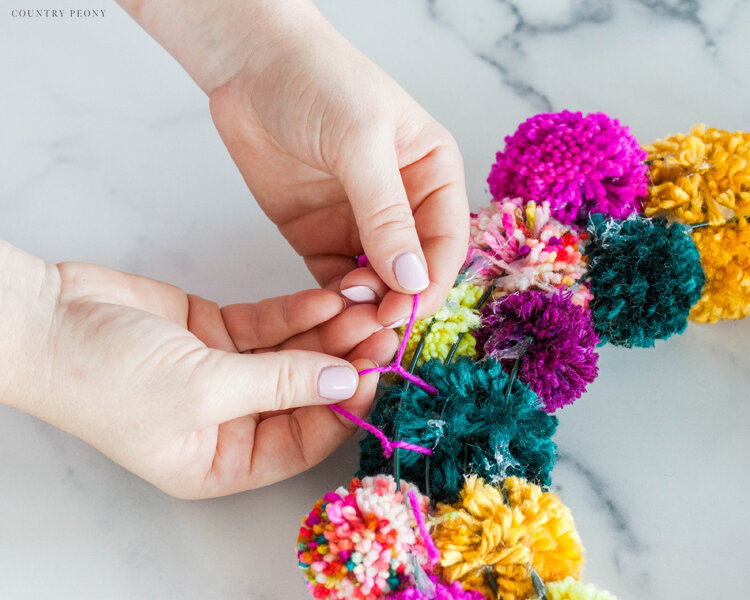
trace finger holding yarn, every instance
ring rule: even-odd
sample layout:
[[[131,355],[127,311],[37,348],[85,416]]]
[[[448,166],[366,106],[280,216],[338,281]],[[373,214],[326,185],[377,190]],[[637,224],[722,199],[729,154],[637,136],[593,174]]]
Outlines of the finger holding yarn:
[[[667,215],[689,225],[708,221],[712,226],[722,224],[730,217],[750,214],[750,134],[743,132],[731,132],[696,124],[688,134],[676,134],[645,147],[648,154],[651,183],[643,209],[647,216]]]
[[[538,203],[531,201],[524,204],[520,199],[507,199],[494,202],[471,216],[471,231],[464,278],[486,289],[492,283],[496,288],[495,298],[528,289],[537,289],[549,292],[573,289],[573,303],[585,307],[592,296],[581,280],[587,269],[586,260],[581,251],[580,245],[587,236],[586,231],[581,232],[552,218],[549,202]]]
[[[517,366],[519,379],[527,384],[543,400],[547,412],[552,412],[578,399],[598,374],[598,355],[595,349],[599,339],[594,330],[589,312],[574,304],[570,294],[550,294],[535,290],[527,290],[490,303],[482,309],[482,326],[475,334],[483,354],[500,361],[507,373]]]
[[[468,281],[455,285],[438,312],[432,317],[416,321],[412,329],[401,364],[406,368],[410,365],[416,349],[424,335],[424,344],[416,366],[420,366],[425,362],[433,359],[444,361],[453,345],[461,334],[464,334],[455,353],[456,356],[476,357],[475,338],[467,332],[479,326],[480,321],[479,312],[473,308],[483,293],[482,288]],[[398,333],[403,336],[406,330],[401,328]]]
[[[699,322],[715,322],[721,319],[740,319],[750,315],[750,222],[744,218],[735,223],[693,229],[692,237],[700,253],[702,266],[705,272],[706,280],[701,299],[691,310],[690,318]]]
[[[400,452],[400,469],[403,477],[419,485],[435,501],[454,501],[459,495],[466,473],[476,474],[496,483],[511,475],[521,476],[548,486],[555,458],[556,445],[551,439],[557,427],[557,419],[545,412],[536,394],[516,378],[508,391],[509,377],[498,362],[490,359],[476,362],[464,358],[448,365],[435,361],[428,362],[417,372],[420,377],[437,388],[438,394],[430,394],[414,386],[405,390],[400,386],[385,387],[370,417],[370,422],[392,439],[396,430],[402,441],[424,446],[432,450],[431,457],[415,452]],[[380,441],[372,434],[360,441],[360,464],[358,476],[391,472],[391,464],[383,455]]]
[[[589,213],[595,212],[621,219],[641,209],[641,200],[647,194],[648,168],[644,163],[646,155],[628,128],[603,113],[592,113],[585,116],[579,112],[562,111],[557,113],[543,113],[530,118],[522,124],[512,136],[505,138],[505,150],[498,152],[488,180],[490,191],[496,200],[519,197],[540,202],[549,201],[553,216],[562,223],[584,223]]]
[[[686,227],[678,223],[667,224],[666,219],[635,216],[622,221],[607,219],[599,215],[591,215],[589,230],[592,236],[587,252],[589,257],[589,275],[594,298],[590,307],[596,332],[603,342],[629,347],[652,347],[655,341],[684,332],[691,308],[699,301],[705,280],[699,253]]]
[[[571,577],[569,577],[561,581],[547,584],[545,596],[547,600],[618,600],[615,596],[608,591],[599,590],[590,584],[584,584]],[[533,600],[540,600],[536,595]]]
[[[508,478],[501,487],[489,485],[479,478],[472,476],[467,479],[459,500],[454,504],[438,504],[434,519],[433,540],[441,552],[440,575],[449,582],[459,581],[467,589],[476,589],[490,598],[495,598],[488,576],[493,577],[502,600],[523,600],[535,594],[529,570],[529,564],[544,581],[562,580],[568,577],[578,578],[583,564],[583,548],[570,511],[554,493],[544,492],[540,487],[518,478]]]
[[[414,586],[415,562],[430,573],[431,569],[428,550],[406,496],[415,487],[402,481],[400,491],[392,477],[380,475],[359,480],[353,478],[348,489],[341,487],[334,492],[326,494],[303,521],[298,538],[298,559],[309,589],[315,598],[321,600],[376,600],[401,586]],[[417,500],[424,514],[429,511],[429,500],[417,493]]]
[[[387,597],[392,600],[486,600],[486,596],[475,590],[464,590],[462,586],[457,582],[450,584],[442,583],[437,577],[433,576],[429,578],[435,587],[428,592],[422,591],[415,587],[398,592]]]

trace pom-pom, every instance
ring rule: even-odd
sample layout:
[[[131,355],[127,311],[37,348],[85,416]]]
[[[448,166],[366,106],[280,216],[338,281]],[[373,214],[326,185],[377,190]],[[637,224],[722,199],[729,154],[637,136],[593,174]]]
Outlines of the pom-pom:
[[[647,216],[667,214],[682,222],[690,224],[709,222],[714,226],[723,223],[730,217],[750,214],[750,133],[725,131],[698,125],[692,128],[689,134],[678,134],[655,142],[646,148],[651,169],[651,183],[644,209]]]
[[[346,599],[375,600],[400,587],[414,585],[414,561],[429,568],[428,552],[405,494],[414,487],[402,482],[399,492],[394,478],[381,475],[360,480],[353,479],[348,490],[342,487],[324,496],[302,523],[298,539],[298,558],[309,588],[315,598],[321,600],[342,600]],[[425,497],[417,495],[419,505],[426,515],[430,501]]]
[[[605,219],[600,215],[592,215],[590,229],[592,239],[587,251],[589,255],[591,290],[594,296],[591,307],[595,329],[603,341],[623,346],[651,347],[656,339],[664,339],[685,330],[690,309],[700,298],[705,279],[698,251],[686,228],[678,223],[669,224],[662,218],[632,217],[623,221]]]
[[[546,585],[546,595],[547,600],[617,600],[615,596],[606,591],[600,590],[589,584],[584,584],[571,577],[569,577],[562,581],[550,583]],[[533,600],[539,600],[537,596]]]
[[[556,444],[551,440],[558,421],[546,413],[535,394],[522,382],[515,380],[506,398],[506,389],[509,378],[499,363],[493,360],[477,362],[463,359],[448,365],[435,361],[428,362],[418,372],[419,377],[438,388],[438,393],[433,395],[411,385],[406,391],[400,385],[385,388],[370,418],[371,422],[393,440],[397,431],[400,440],[432,448],[430,457],[415,452],[401,451],[399,460],[402,476],[423,487],[433,500],[452,501],[458,497],[466,473],[476,474],[496,483],[511,475],[518,475],[547,486],[555,457]],[[381,444],[374,436],[368,435],[360,444],[360,475],[388,472],[392,469],[390,462],[383,458]]]
[[[439,581],[438,577],[432,576],[430,579],[433,586],[429,592],[421,591],[416,588],[407,589],[388,597],[390,600],[486,600],[485,596],[474,590],[464,590],[461,585],[457,582],[447,585]]]
[[[570,511],[560,500],[556,494],[543,492],[541,488],[517,478],[508,478],[502,488],[491,486],[473,476],[467,479],[459,501],[452,505],[438,504],[433,538],[442,555],[440,572],[447,581],[460,581],[466,589],[477,589],[490,598],[494,597],[487,577],[494,577],[499,592],[498,596],[504,600],[523,600],[533,595],[533,586],[528,567],[532,566],[544,581],[557,581],[570,576],[578,579],[583,563],[583,548]]]
[[[519,197],[529,200],[550,202],[553,216],[563,223],[583,222],[591,211],[622,219],[641,208],[641,197],[646,196],[648,167],[644,163],[646,152],[642,150],[628,128],[602,113],[583,114],[564,111],[559,113],[543,113],[530,118],[521,125],[513,136],[506,137],[506,150],[498,152],[488,180],[494,199]]]
[[[522,205],[521,200],[502,200],[480,210],[471,217],[471,233],[466,264],[466,279],[486,288],[494,281],[497,291],[495,298],[528,289],[537,289],[549,292],[572,289],[574,303],[585,307],[591,297],[587,286],[578,284],[588,268],[579,246],[587,234],[559,222],[550,216],[549,202],[538,204],[532,201]]]
[[[478,326],[480,319],[478,311],[474,307],[484,291],[476,285],[465,282],[457,285],[453,288],[438,312],[434,316],[417,321],[412,328],[402,363],[407,369],[411,363],[415,351],[426,328],[430,325],[430,330],[425,336],[425,342],[416,366],[433,359],[444,361],[460,334],[465,333],[454,356],[476,357],[476,353],[474,336],[466,333]],[[405,329],[401,329],[400,334],[404,334]]]
[[[599,340],[593,328],[589,312],[573,304],[568,294],[557,293],[551,295],[533,289],[495,301],[483,308],[482,315],[482,327],[476,334],[485,355],[500,361],[507,372],[511,372],[518,360],[518,378],[529,386],[544,403],[547,411],[552,412],[575,401],[598,374],[596,346]]]
[[[706,280],[701,299],[692,309],[690,316],[693,320],[700,322],[714,322],[720,319],[739,319],[750,315],[750,223],[744,217],[736,223],[729,223],[721,226],[698,228],[693,231],[692,236],[700,254]]]

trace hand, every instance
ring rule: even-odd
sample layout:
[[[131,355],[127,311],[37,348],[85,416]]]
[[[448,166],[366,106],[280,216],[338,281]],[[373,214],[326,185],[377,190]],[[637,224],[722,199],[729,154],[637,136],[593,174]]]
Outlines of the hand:
[[[468,232],[468,210],[461,157],[453,138],[389,77],[351,45],[320,16],[315,16],[247,59],[246,66],[210,95],[211,112],[220,134],[259,204],[305,261],[320,285],[336,291],[363,285],[374,293],[358,288],[358,298],[382,299],[377,318],[386,326],[409,316],[412,294],[423,290],[420,314],[424,316],[437,310],[448,292],[465,257]],[[373,268],[356,269],[352,257],[365,250]]]
[[[420,304],[420,317],[436,311],[446,296],[465,258],[469,229],[462,159],[453,138],[388,76],[343,38],[322,16],[309,0],[226,0],[218,4],[209,0],[119,0],[138,22],[178,59],[210,98],[211,111],[218,130],[258,203],[305,261],[320,284],[332,290],[348,289],[347,295],[379,303],[378,319],[386,327],[409,316],[411,306],[410,294],[424,291]],[[353,258],[364,250],[373,267],[356,270]]]
[[[344,310],[343,300],[331,291],[314,290],[252,304],[222,307],[163,283],[90,265],[68,263],[46,269],[44,296],[54,299],[47,325],[35,328],[35,350],[8,353],[27,357],[22,365],[9,365],[15,378],[0,389],[1,399],[78,436],[126,468],[170,494],[186,498],[219,496],[265,485],[297,474],[322,460],[354,431],[354,426],[324,405],[346,398],[340,406],[365,417],[375,392],[377,375],[358,377],[356,371],[375,366],[367,357],[386,363],[398,343],[394,332],[379,329],[373,306],[359,306]]]

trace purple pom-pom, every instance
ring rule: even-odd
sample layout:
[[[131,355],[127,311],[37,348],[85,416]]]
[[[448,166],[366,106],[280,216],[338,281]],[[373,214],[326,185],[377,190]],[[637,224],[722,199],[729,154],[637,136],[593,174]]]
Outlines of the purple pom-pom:
[[[406,589],[388,597],[389,600],[486,600],[486,597],[480,592],[473,590],[464,590],[458,582],[448,585],[440,582],[437,577],[433,576],[429,578],[435,585],[435,595],[425,593],[417,588]]]
[[[514,135],[506,137],[506,150],[498,152],[488,179],[490,190],[495,200],[520,197],[526,200],[549,201],[554,218],[566,224],[585,221],[590,213],[602,213],[620,220],[641,209],[641,199],[647,195],[648,168],[645,162],[647,155],[627,128],[603,113],[582,114],[564,111],[559,113],[543,113],[530,118],[519,126]]]
[[[594,330],[589,313],[573,303],[569,293],[548,294],[538,290],[526,290],[488,304],[482,311],[482,326],[476,333],[477,342],[486,355],[500,361],[506,371],[510,373],[516,360],[519,359],[518,378],[529,386],[543,402],[548,413],[578,399],[598,374],[596,346],[599,340]]]

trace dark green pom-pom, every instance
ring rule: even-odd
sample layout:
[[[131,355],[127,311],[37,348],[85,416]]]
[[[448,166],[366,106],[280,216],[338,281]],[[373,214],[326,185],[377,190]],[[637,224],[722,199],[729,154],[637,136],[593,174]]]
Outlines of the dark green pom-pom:
[[[434,453],[430,456],[406,450],[400,451],[401,478],[417,484],[424,492],[428,476],[432,501],[452,502],[458,497],[465,475],[476,474],[491,482],[499,482],[509,476],[519,476],[541,485],[549,485],[557,445],[550,440],[557,426],[556,418],[547,414],[535,393],[519,380],[515,381],[507,401],[505,392],[509,377],[497,361],[489,359],[479,362],[462,359],[447,366],[438,361],[429,361],[418,372],[419,377],[438,388],[438,394],[432,395],[412,385],[405,392],[401,385],[387,387],[378,401],[369,420],[392,440],[397,429],[402,440],[430,448]],[[359,443],[361,451],[359,477],[383,473],[392,473],[392,462],[384,458],[380,442],[371,434]]]
[[[687,325],[687,320],[691,307],[700,299],[705,277],[700,261],[700,255],[686,227],[677,223],[668,224],[664,218],[632,217],[623,221],[607,219],[600,215],[591,215],[589,228],[592,238],[587,251],[590,260],[589,271],[593,300],[590,306],[596,332],[603,342],[629,347],[652,347],[656,339],[665,339],[676,333],[682,333]]]

